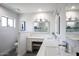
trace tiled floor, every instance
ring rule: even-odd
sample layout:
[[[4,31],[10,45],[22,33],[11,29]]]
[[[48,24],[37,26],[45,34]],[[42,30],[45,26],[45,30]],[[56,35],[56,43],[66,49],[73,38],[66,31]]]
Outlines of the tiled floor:
[[[6,56],[17,56],[16,49],[13,49],[13,50],[9,52],[10,53],[3,55]],[[25,52],[27,53],[23,55],[25,56],[36,56],[37,54],[37,52]]]
[[[36,56],[37,54],[38,53],[28,52],[23,56]]]
[[[9,52],[10,53],[3,55],[6,56],[17,56],[16,49],[13,49],[13,50]]]

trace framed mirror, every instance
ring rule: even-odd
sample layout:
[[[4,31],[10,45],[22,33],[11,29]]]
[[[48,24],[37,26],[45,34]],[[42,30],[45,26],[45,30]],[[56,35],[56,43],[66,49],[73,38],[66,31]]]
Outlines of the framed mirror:
[[[79,22],[78,18],[74,18],[74,20],[71,19],[73,18],[69,18],[66,22],[66,32],[79,32]]]
[[[34,21],[33,25],[34,31],[35,32],[49,32],[49,26],[50,28],[49,23],[50,22],[46,20],[46,19],[41,19]]]

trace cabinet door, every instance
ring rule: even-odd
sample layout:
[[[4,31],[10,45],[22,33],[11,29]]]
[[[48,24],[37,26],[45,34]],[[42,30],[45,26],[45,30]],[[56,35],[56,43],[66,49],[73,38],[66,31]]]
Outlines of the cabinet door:
[[[45,52],[45,56],[58,56],[59,54],[59,48],[57,47],[46,47]]]
[[[26,42],[27,47],[27,51],[31,51],[32,53],[32,42],[30,38],[27,38],[27,44]]]

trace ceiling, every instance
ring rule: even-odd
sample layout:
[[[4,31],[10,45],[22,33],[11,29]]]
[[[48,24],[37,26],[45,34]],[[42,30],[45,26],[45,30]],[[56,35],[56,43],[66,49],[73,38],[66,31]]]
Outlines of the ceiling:
[[[6,4],[1,4],[8,8],[18,13],[27,13],[40,12],[37,10],[41,9],[42,12],[53,12],[55,10],[57,9],[55,8],[64,7],[68,10],[71,10],[71,6],[74,6],[72,5],[76,6],[76,10],[79,10],[79,4],[75,3],[74,4],[70,3],[67,4],[65,3],[62,4],[62,3],[57,4],[59,3],[4,3]]]

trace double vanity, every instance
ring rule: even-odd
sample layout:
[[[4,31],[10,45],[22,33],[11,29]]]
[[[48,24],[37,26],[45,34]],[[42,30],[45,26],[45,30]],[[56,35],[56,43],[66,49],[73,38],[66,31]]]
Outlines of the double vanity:
[[[42,45],[41,45],[39,50],[37,54],[37,56],[74,56],[72,54],[66,51],[67,46],[64,45],[66,44],[62,44],[59,40],[52,37],[53,38],[49,38],[37,37],[28,37],[27,39],[27,43],[30,43],[26,45],[29,45],[27,46],[28,50],[27,48],[28,51],[32,51],[33,47],[32,46],[32,42],[42,42]]]

